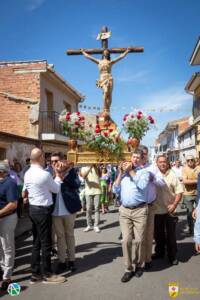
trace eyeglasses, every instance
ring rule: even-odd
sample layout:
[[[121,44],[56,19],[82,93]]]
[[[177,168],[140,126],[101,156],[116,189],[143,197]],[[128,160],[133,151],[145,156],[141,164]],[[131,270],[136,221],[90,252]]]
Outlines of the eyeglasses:
[[[51,160],[51,163],[57,163],[59,161],[57,160]]]
[[[187,162],[191,161],[194,162],[196,160],[192,159],[188,159]]]

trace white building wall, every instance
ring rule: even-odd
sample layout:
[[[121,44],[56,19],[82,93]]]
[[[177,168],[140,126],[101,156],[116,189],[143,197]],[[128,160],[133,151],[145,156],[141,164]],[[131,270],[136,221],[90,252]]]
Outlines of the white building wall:
[[[71,106],[72,112],[78,111],[77,110],[77,98],[70,93],[60,87],[52,80],[50,80],[43,76],[41,76],[41,96],[40,111],[47,111],[47,99],[46,90],[47,90],[53,94],[53,111],[55,111],[59,113],[63,110],[65,109],[64,103],[62,102],[66,102]]]
[[[195,156],[196,158],[197,152],[196,154],[195,139],[195,129],[193,129],[187,132],[183,135],[181,136],[180,147],[180,159],[183,161],[185,161],[185,157],[190,154]]]

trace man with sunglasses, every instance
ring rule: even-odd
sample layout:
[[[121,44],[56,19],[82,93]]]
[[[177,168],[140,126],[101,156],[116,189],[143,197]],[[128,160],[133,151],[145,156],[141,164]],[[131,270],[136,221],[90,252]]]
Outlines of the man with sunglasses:
[[[55,175],[54,169],[57,163],[63,160],[64,156],[62,152],[55,152],[51,154],[50,161],[50,165],[46,167],[46,169],[45,170],[51,174],[54,179]],[[52,256],[56,256],[57,254],[57,249],[56,251],[57,245],[57,239],[55,231],[54,224],[52,224]]]
[[[46,167],[45,171],[46,170],[48,172],[54,177],[54,167],[56,163],[63,160],[64,156],[62,152],[55,152],[51,154],[50,161],[50,165]]]
[[[192,213],[194,209],[195,203],[196,205],[197,185],[197,178],[199,170],[196,167],[195,157],[192,155],[187,155],[186,158],[186,165],[183,169],[183,183],[185,188],[184,190],[183,199],[183,203],[185,204],[187,212],[187,218],[188,226],[189,228],[188,233],[192,235],[194,231],[194,221],[192,217]]]

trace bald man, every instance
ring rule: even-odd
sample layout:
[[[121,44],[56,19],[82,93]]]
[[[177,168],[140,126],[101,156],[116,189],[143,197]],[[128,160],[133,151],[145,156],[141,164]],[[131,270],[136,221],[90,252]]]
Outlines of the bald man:
[[[32,222],[33,239],[32,258],[31,263],[32,275],[30,280],[30,284],[34,284],[41,281],[45,283],[61,283],[65,281],[64,277],[52,275],[51,264],[51,236],[52,220],[51,216],[53,208],[52,192],[58,194],[59,190],[59,185],[53,179],[51,175],[47,171],[43,170],[44,165],[45,161],[44,158],[44,154],[40,148],[34,148],[31,153],[30,160],[31,158],[31,166],[25,175],[24,180],[24,194],[23,192],[24,198],[28,193],[29,205],[29,215]],[[42,261],[43,269],[43,274],[41,274],[40,264],[40,260]],[[59,173],[55,170],[56,176],[59,177]],[[42,254],[40,257],[40,250]]]

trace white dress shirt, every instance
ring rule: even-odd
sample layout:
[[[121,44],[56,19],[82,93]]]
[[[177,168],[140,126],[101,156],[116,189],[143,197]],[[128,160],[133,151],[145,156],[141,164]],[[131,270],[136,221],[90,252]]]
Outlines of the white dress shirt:
[[[59,183],[55,182],[52,177],[51,174],[44,170],[41,166],[33,164],[25,174],[24,181],[24,186],[23,190],[27,190],[28,192],[29,201],[30,205],[43,206],[49,206],[53,204],[52,195],[52,193],[58,193],[60,189]]]

